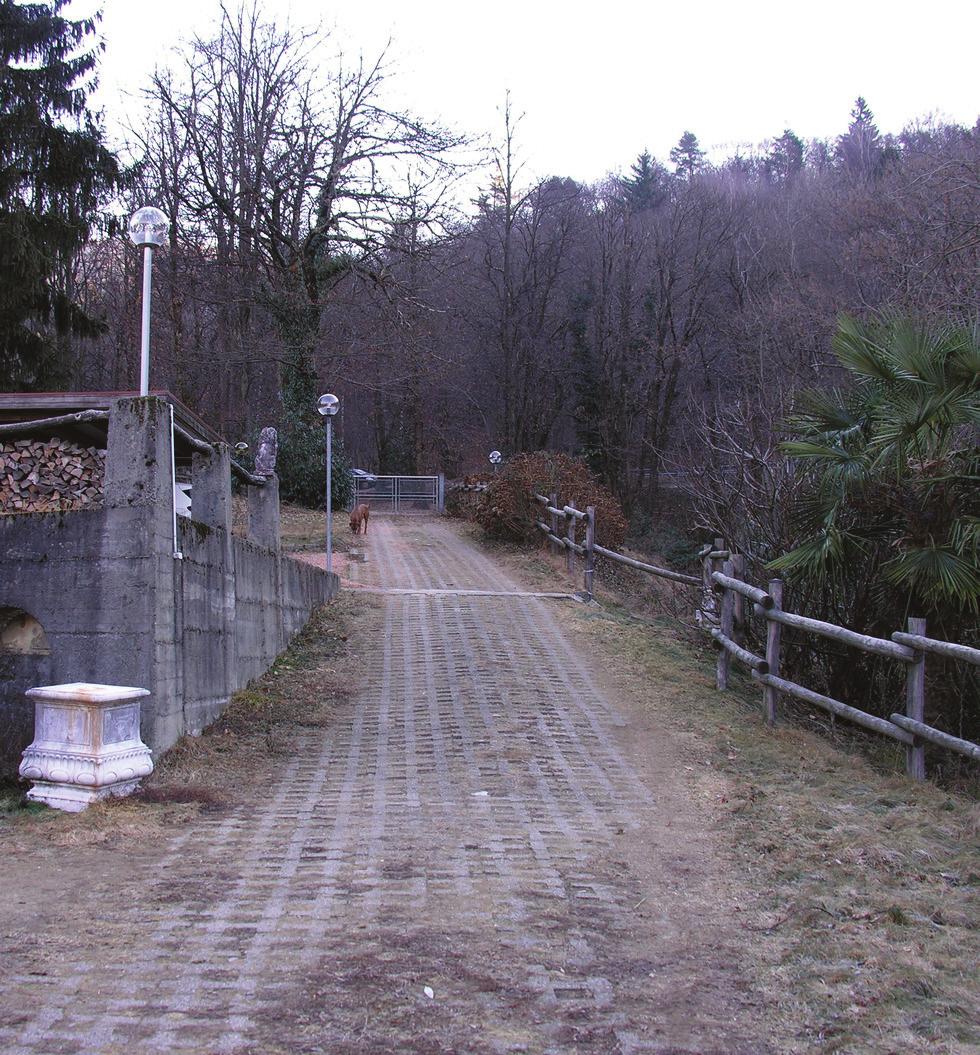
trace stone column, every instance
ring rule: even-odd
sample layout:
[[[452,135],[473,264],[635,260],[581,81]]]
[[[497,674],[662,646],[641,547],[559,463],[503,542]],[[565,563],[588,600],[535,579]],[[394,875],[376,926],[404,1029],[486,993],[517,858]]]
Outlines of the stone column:
[[[264,486],[248,485],[248,537],[254,544],[279,552],[281,548],[279,487],[277,475],[273,474],[265,478]]]
[[[101,609],[97,621],[99,631],[87,673],[115,683],[148,687],[152,700],[142,711],[144,740],[157,752],[171,746],[183,732],[182,692],[178,626],[180,567],[173,554],[173,478],[170,405],[159,397],[119,398],[110,408],[105,487],[106,528],[101,556],[104,572],[99,583]]]
[[[224,632],[221,639],[221,656],[213,656],[215,666],[219,661],[223,668],[224,696],[229,697],[238,689],[236,633],[236,575],[232,533],[233,509],[231,490],[231,448],[226,443],[216,443],[209,453],[194,452],[192,458],[191,518],[219,532],[221,552],[221,603]],[[190,714],[185,705],[185,719],[190,730],[195,733],[217,716],[212,713]]]
[[[24,752],[20,768],[20,776],[34,783],[26,798],[66,811],[79,812],[91,803],[107,797],[129,795],[153,769],[151,751],[140,739],[140,699],[150,694],[143,688],[81,683],[30,688],[25,694],[35,702],[35,739]]]
[[[192,460],[191,516],[193,520],[230,533],[232,528],[231,469],[231,450],[228,444],[218,442],[208,454],[194,452]]]
[[[111,508],[138,508],[151,514],[155,530],[172,534],[173,495],[169,404],[157,397],[117,399],[111,406],[105,474],[105,506]]]
[[[262,619],[266,650],[276,654],[285,646],[286,638],[283,616],[283,595],[279,490],[278,478],[273,472],[265,477],[265,485],[248,485],[248,538],[255,545],[274,551],[277,557],[271,588],[260,601],[263,610]]]

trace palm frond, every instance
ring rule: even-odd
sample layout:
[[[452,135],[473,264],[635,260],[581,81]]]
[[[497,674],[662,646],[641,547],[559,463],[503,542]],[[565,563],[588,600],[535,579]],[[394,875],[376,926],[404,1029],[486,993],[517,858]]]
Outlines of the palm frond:
[[[945,360],[948,354],[947,339],[949,331],[947,327],[927,324],[922,321],[894,315],[881,324],[877,331],[887,350],[887,355],[897,377],[907,381],[939,386],[943,385]]]
[[[783,452],[795,458],[819,460],[834,464],[849,462],[860,462],[866,465],[867,459],[863,453],[855,453],[844,448],[827,443],[810,440],[783,441],[779,446]]]
[[[884,577],[895,586],[905,587],[917,592],[928,601],[942,601],[973,610],[980,610],[980,569],[975,560],[967,559],[950,546],[929,545],[925,546],[909,546],[882,567]]]
[[[856,554],[864,552],[866,548],[865,540],[853,533],[835,528],[830,528],[806,540],[792,550],[770,562],[767,567],[772,570],[791,572],[803,572],[818,578],[827,578],[846,566],[847,561]]]
[[[863,400],[855,400],[853,396],[838,389],[823,390],[803,390],[797,397],[793,413],[785,423],[796,432],[815,437],[853,433],[861,430],[868,422]]]
[[[875,340],[871,328],[850,316],[842,315],[838,321],[838,330],[832,343],[835,354],[842,365],[861,377],[893,382],[898,379],[898,375],[884,347]]]

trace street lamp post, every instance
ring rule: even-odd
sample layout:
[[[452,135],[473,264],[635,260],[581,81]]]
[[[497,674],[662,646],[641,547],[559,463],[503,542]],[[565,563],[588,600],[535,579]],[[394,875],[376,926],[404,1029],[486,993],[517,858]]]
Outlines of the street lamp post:
[[[502,453],[498,450],[492,450],[489,455],[489,460],[493,466],[494,473],[498,472],[498,467],[502,460]]]
[[[326,476],[326,569],[328,573],[332,572],[332,420],[338,411],[340,404],[338,397],[332,394],[324,394],[319,397],[317,408],[319,414],[324,417],[325,429]]]
[[[145,207],[138,210],[132,217],[129,224],[129,235],[134,244],[143,248],[144,252],[140,378],[140,396],[147,396],[149,391],[149,353],[152,273],[152,253],[154,248],[163,247],[169,227],[169,221],[162,211],[154,207]]]

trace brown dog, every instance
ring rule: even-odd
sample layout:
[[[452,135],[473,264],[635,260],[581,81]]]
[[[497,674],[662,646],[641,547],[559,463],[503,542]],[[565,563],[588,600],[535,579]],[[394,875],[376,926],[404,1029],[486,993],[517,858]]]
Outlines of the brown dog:
[[[365,536],[367,533],[370,510],[368,505],[363,503],[356,506],[352,511],[350,515],[350,527],[353,533],[357,535],[360,529]]]

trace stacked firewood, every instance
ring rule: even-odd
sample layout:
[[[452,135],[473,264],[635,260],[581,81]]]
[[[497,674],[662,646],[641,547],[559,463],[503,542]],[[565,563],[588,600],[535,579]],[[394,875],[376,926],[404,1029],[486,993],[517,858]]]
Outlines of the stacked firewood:
[[[0,441],[0,513],[25,512],[40,512],[97,506],[102,504],[105,457],[105,451],[95,447],[85,448],[63,440],[53,439],[21,439]]]

